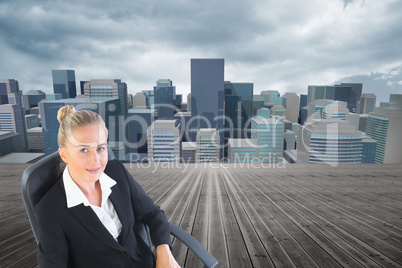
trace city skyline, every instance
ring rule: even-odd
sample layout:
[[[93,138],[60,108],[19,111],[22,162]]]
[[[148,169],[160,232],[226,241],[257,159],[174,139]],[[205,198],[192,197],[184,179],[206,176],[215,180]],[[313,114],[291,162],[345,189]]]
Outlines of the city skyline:
[[[52,93],[51,69],[75,69],[77,81],[102,78],[121,79],[127,82],[129,93],[134,94],[143,90],[151,90],[155,80],[162,78],[172,79],[177,88],[177,93],[185,95],[190,92],[190,58],[225,58],[225,80],[254,83],[255,94],[265,90],[278,90],[282,95],[286,92],[304,93],[308,85],[325,85],[343,82],[356,82],[364,84],[363,92],[377,94],[377,103],[387,101],[388,95],[402,92],[402,67],[400,41],[401,36],[399,22],[402,6],[399,1],[305,1],[301,2],[288,0],[280,3],[236,1],[224,2],[206,2],[202,5],[184,2],[158,3],[134,3],[122,1],[117,6],[106,3],[89,7],[87,3],[61,2],[55,5],[45,1],[38,3],[24,1],[0,4],[0,22],[2,26],[0,47],[4,55],[0,65],[1,77],[17,79],[24,93],[30,90],[41,90],[47,93]]]

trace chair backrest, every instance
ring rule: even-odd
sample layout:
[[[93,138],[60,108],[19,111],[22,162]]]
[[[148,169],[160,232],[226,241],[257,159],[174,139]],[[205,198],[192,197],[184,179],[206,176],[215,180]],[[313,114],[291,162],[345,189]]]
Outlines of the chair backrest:
[[[23,200],[36,242],[39,243],[37,222],[34,213],[36,204],[40,201],[45,194],[58,180],[62,175],[58,168],[61,161],[62,161],[57,151],[56,151],[28,167],[24,172],[22,176],[21,188]],[[113,151],[108,146],[108,161],[115,159]]]

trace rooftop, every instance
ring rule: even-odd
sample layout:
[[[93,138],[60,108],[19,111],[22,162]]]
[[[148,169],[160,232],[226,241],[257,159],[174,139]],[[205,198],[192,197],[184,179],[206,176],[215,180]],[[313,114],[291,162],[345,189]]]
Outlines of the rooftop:
[[[402,267],[402,169],[401,165],[375,164],[350,164],[334,167],[319,164],[311,165],[289,164],[285,167],[254,164],[250,167],[230,164],[157,165],[139,164],[125,164],[128,170],[157,204],[164,210],[170,221],[180,226],[201,242],[219,261],[219,267]],[[0,249],[0,262],[3,267],[36,267],[36,246],[21,199],[20,188],[21,174],[28,164],[0,164]],[[179,262],[187,267],[199,267],[192,254],[187,254],[183,246],[173,241],[173,253]]]

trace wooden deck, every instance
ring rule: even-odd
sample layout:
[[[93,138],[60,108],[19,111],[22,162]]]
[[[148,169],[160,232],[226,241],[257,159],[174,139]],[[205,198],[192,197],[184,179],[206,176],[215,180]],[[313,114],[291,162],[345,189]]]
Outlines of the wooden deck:
[[[229,165],[207,167],[196,165],[174,167],[161,165],[157,168],[145,164],[141,167],[136,164],[126,164],[129,170],[146,191],[164,210],[170,221],[180,226],[199,240],[219,261],[219,267],[402,267],[402,168],[397,165],[344,165],[336,167],[325,165],[288,165],[284,168],[255,166],[251,168]],[[36,267],[36,247],[24,209],[20,192],[20,176],[27,165],[16,164],[10,165],[0,164],[0,267]],[[186,251],[182,245],[174,241],[174,256],[186,267],[200,267],[194,256]]]

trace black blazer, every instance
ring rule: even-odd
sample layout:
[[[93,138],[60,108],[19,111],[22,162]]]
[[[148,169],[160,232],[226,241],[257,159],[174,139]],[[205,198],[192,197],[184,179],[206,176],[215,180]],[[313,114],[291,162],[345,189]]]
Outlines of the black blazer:
[[[121,232],[117,242],[103,225],[91,207],[81,204],[71,208],[67,208],[66,198],[63,181],[61,178],[45,195],[35,208],[39,229],[38,263],[41,268],[66,267],[149,267],[153,267],[153,255],[151,250],[140,237],[136,234],[134,226],[139,221],[149,226],[151,239],[155,247],[161,244],[167,244],[171,247],[169,224],[164,213],[143,190],[119,161],[113,160],[108,162],[104,172],[117,182],[112,188],[112,192],[109,197],[117,213],[122,224]]]

